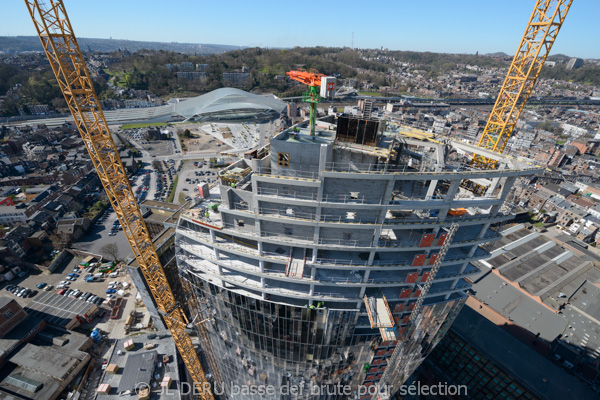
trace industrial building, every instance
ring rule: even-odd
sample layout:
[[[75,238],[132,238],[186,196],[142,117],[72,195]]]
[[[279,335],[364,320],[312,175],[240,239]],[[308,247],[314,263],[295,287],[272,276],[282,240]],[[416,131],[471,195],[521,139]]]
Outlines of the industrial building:
[[[35,298],[27,310],[30,315],[35,318],[43,319],[52,325],[66,329],[72,330],[86,322],[90,322],[99,309],[97,305],[83,301],[83,300],[60,295],[50,292],[43,292]]]
[[[440,377],[443,381],[457,385],[466,385],[468,389],[465,398],[472,399],[499,398],[560,400],[569,399],[591,399],[597,397],[597,393],[576,378],[565,373],[559,366],[513,336],[506,330],[487,319],[469,306],[465,306],[448,332],[424,363],[424,367]]]
[[[20,307],[15,300],[0,296],[0,311],[3,319],[3,329],[6,329],[0,341],[0,398],[13,398],[41,400],[52,400],[58,397],[76,378],[82,374],[91,357],[87,352],[92,345],[92,340],[85,335],[55,327],[48,326],[42,315],[35,313],[28,313]]]
[[[490,255],[480,245],[502,238],[496,227],[512,217],[500,210],[517,177],[541,171],[531,164],[461,142],[435,140],[432,135],[405,128],[388,130],[378,120],[346,120],[341,126],[318,121],[314,136],[304,124],[284,131],[271,139],[271,145],[257,151],[251,159],[242,159],[221,172],[219,192],[211,192],[211,198],[181,214],[176,235],[177,260],[181,278],[193,285],[200,314],[218,365],[213,374],[228,384],[257,387],[274,386],[276,395],[233,396],[229,398],[276,398],[291,386],[307,388],[301,398],[320,398],[314,395],[322,385],[347,385],[362,398],[377,398],[373,393],[356,392],[380,382],[398,343],[404,347],[399,363],[392,364],[388,382],[396,387],[404,382],[446,333],[465,301],[470,285],[463,278],[480,271],[473,263]],[[423,304],[419,327],[411,336],[406,331],[409,315],[446,239],[450,246]],[[474,153],[496,160],[496,170],[480,170],[468,164]],[[462,187],[474,182],[488,188],[484,194],[476,195]],[[452,224],[457,224],[459,229],[448,238]]]
[[[520,224],[503,230],[501,239],[486,246],[486,250],[490,252],[490,258],[474,262],[482,272],[471,276],[473,292],[467,304],[487,312],[486,316],[498,325],[504,326],[524,342],[570,373],[592,386],[598,393],[600,385],[600,291],[600,256],[586,249],[587,245],[566,234],[556,236],[541,232],[533,227]]]

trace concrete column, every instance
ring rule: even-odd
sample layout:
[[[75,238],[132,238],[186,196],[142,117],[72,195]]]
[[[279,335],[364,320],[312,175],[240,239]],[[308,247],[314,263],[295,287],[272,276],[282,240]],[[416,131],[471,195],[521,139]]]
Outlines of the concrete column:
[[[486,191],[484,195],[484,196],[488,197],[493,195],[493,193],[497,187],[499,182],[501,178],[499,177],[497,177],[492,179],[491,184]]]
[[[477,239],[482,239],[489,228],[491,224],[489,221],[482,226],[482,228],[477,236]]]
[[[509,176],[511,177],[507,177],[504,183],[499,199],[499,204],[492,206],[491,210],[490,215],[495,216],[512,188],[517,178],[516,176]]]
[[[379,239],[381,235],[382,229],[382,227],[381,226],[377,226],[374,231],[373,237],[373,241],[372,245],[373,247],[377,247],[379,244]],[[369,261],[369,263],[372,263],[372,261]]]
[[[449,290],[451,290],[455,289],[456,286],[460,280],[460,278],[457,278],[453,280]]]
[[[365,270],[365,273],[362,281],[363,283],[367,283],[370,275],[371,270],[370,269],[366,269],[368,270]]]
[[[449,203],[453,202],[457,192],[458,192],[461,181],[460,179],[455,179],[457,180],[453,180],[444,199],[444,203]]]
[[[316,269],[313,265],[311,268],[311,279],[314,280],[316,279]]]
[[[367,263],[368,265],[372,265],[373,263],[376,251],[377,250],[371,250],[369,254],[369,257]]]
[[[310,286],[309,292],[309,296],[313,296],[314,294],[314,286],[312,283]],[[309,304],[312,304],[312,300],[311,300]]]
[[[265,261],[263,260],[259,260],[259,266],[261,275],[263,272],[264,274],[265,265]]]
[[[366,286],[362,286],[360,289],[360,293],[359,296],[360,298],[364,298],[366,290]]]
[[[426,194],[426,200],[429,200],[435,194],[435,190],[437,186],[438,180],[434,180],[430,181],[430,184]]]
[[[213,244],[216,240],[216,236],[214,230],[211,229],[209,230],[210,234],[211,242],[213,242]]]
[[[259,241],[257,243],[257,250],[259,255],[262,255],[263,253],[263,242]]]
[[[453,180],[446,195],[444,199],[445,206],[441,207],[439,211],[439,219],[441,223],[446,220],[447,214],[451,207],[452,202],[453,202],[460,185],[461,181],[460,179],[455,179],[457,180]]]
[[[463,274],[467,267],[469,263],[470,262],[464,262],[459,271],[459,273]]]
[[[471,257],[472,257],[476,250],[477,250],[478,246],[479,245],[473,245],[469,251],[468,254],[469,259]]]
[[[320,235],[320,228],[319,224],[320,218],[322,214],[322,200],[323,196],[324,180],[321,180],[320,184],[317,190],[317,200],[315,204],[316,205],[315,218],[315,229],[314,233],[313,238],[314,243],[319,243]],[[323,154],[323,147],[321,147],[320,159],[320,163],[323,162],[323,164],[320,164],[320,170],[322,170],[325,166],[323,159],[324,159]]]

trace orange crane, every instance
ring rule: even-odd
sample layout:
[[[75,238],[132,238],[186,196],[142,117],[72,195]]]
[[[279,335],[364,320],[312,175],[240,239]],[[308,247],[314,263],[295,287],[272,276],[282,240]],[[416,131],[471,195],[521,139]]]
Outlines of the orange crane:
[[[300,82],[309,86],[309,92],[304,92],[302,97],[304,102],[310,103],[310,133],[313,137],[315,134],[316,106],[320,101],[322,99],[316,88],[321,86],[321,78],[325,77],[326,75],[320,73],[314,69],[310,69],[306,70],[297,70],[286,72],[287,77],[288,76],[293,80]]]
[[[502,153],[513,132],[518,119],[531,93],[558,33],[571,6],[573,0],[536,0],[535,6],[517,51],[510,66],[506,77],[479,141],[478,145],[488,150]],[[472,161],[474,165],[484,169],[493,169],[496,163],[494,159],[488,158],[481,155],[475,155]]]
[[[121,162],[106,121],[62,0],[25,0],[27,7],[53,71],[100,179],[131,247],[153,296],[183,360],[202,400],[214,400],[214,398],[195,349],[186,328],[186,322],[184,313],[174,296],[129,183],[128,177]]]

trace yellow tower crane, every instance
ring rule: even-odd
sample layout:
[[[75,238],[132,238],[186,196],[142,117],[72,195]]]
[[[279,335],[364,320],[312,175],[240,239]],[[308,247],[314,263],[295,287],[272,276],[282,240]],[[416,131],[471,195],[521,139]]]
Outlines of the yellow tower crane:
[[[570,7],[573,0],[537,0],[528,24],[517,51],[513,59],[504,82],[480,139],[478,145],[488,150],[502,153],[512,133],[523,108],[529,97]],[[480,155],[475,155],[472,161],[475,166],[484,169],[493,169],[497,161]]]
[[[165,316],[164,320],[170,331],[175,343],[201,398],[207,400],[215,399],[208,387],[203,369],[186,328],[184,313],[175,299],[136,201],[107,124],[62,0],[25,0],[27,7],[53,71],[100,179],[138,262],[160,312]]]

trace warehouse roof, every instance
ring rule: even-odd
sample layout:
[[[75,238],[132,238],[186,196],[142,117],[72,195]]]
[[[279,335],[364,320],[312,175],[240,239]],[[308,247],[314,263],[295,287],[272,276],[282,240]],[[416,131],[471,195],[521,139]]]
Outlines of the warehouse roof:
[[[45,320],[51,324],[62,327],[66,327],[78,316],[84,317],[86,315],[90,317],[98,310],[96,305],[81,300],[68,297],[49,292],[44,292],[39,295],[31,304],[27,310],[29,315]]]

